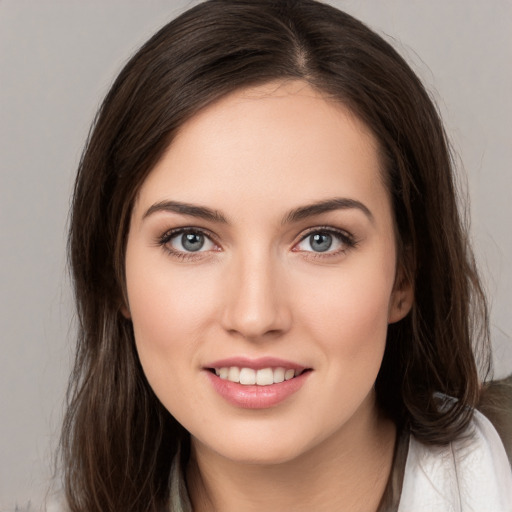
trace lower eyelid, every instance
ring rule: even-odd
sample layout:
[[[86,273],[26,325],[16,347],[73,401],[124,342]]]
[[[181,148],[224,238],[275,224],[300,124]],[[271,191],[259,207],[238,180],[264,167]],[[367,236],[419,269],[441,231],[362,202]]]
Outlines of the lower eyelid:
[[[220,250],[214,241],[209,237],[205,236],[212,245],[212,249],[208,248],[204,250],[191,251],[183,250],[173,247],[170,243],[173,238],[187,232],[187,230],[183,230],[182,232],[175,232],[169,235],[166,235],[161,241],[159,240],[157,244],[165,253],[173,259],[180,261],[187,262],[201,261],[210,256],[212,252]]]

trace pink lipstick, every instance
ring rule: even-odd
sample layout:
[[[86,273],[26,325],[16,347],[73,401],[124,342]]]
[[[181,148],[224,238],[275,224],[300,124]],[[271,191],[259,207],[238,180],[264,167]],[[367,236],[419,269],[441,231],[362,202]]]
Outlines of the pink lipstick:
[[[311,371],[302,365],[276,358],[266,357],[257,359],[241,358],[230,358],[216,361],[205,366],[209,380],[215,391],[230,403],[240,408],[259,409],[272,407],[279,404],[298,391],[306,381]]]

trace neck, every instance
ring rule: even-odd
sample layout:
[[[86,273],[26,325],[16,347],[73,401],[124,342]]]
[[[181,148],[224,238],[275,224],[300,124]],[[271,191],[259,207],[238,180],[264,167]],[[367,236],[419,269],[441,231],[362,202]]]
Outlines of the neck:
[[[310,511],[313,503],[316,512],[330,512],[344,510],[369,512],[377,510],[391,470],[396,433],[395,425],[373,406],[352,418],[348,424],[311,449],[292,460],[283,463],[270,465],[240,463],[225,458],[193,439],[191,460],[187,469],[187,479],[194,512],[219,511],[226,512],[276,510]]]

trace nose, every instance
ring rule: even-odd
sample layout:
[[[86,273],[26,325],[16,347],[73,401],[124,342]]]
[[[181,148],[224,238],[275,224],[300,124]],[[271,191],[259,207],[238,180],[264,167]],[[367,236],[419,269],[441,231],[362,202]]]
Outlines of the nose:
[[[251,341],[255,341],[278,337],[290,329],[292,318],[284,273],[279,267],[278,262],[273,262],[271,258],[263,255],[258,256],[253,250],[252,254],[241,255],[227,271],[229,275],[226,281],[226,286],[224,308],[222,315],[223,328],[231,334],[235,334]]]

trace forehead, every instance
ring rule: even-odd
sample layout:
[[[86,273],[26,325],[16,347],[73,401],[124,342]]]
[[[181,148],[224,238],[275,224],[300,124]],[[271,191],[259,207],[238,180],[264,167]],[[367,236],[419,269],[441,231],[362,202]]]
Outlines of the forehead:
[[[382,174],[377,141],[370,131],[349,109],[301,81],[274,83],[236,91],[202,110],[183,125],[163,156],[142,185],[138,201],[144,202],[170,199],[207,204],[215,203],[216,207],[229,200],[232,207],[241,208],[250,201],[269,206],[280,205],[285,208],[338,195],[360,199],[357,195],[381,201],[387,194],[381,180]]]

